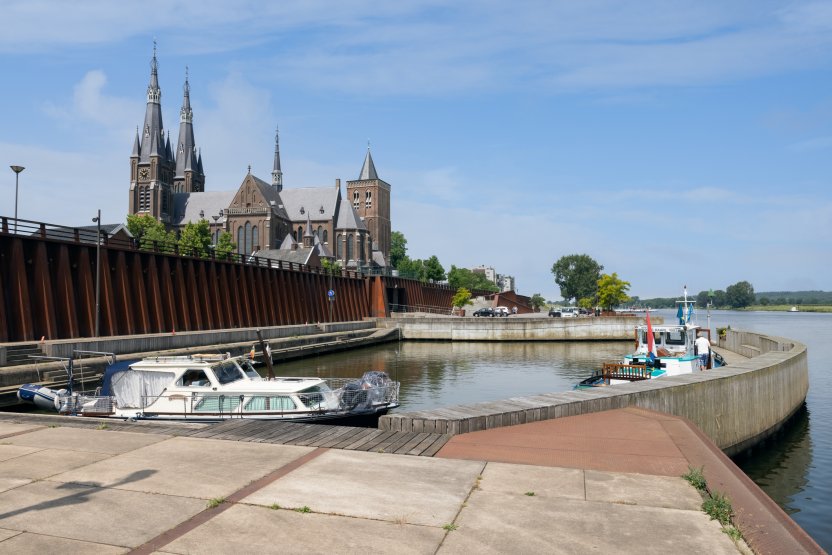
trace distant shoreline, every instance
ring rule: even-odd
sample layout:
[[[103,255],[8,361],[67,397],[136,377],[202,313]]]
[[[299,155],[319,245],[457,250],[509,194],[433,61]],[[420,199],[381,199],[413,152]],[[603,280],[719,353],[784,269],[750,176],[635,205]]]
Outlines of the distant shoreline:
[[[796,307],[799,312],[811,312],[832,313],[832,306],[828,305],[753,305],[736,310],[744,311],[763,311],[790,312],[792,307]]]

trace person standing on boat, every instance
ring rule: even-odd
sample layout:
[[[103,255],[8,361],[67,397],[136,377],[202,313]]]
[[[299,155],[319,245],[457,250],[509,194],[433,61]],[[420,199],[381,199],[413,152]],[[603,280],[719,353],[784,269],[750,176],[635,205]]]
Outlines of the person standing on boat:
[[[702,369],[706,369],[710,368],[710,341],[700,332],[695,342],[695,349],[700,359]]]

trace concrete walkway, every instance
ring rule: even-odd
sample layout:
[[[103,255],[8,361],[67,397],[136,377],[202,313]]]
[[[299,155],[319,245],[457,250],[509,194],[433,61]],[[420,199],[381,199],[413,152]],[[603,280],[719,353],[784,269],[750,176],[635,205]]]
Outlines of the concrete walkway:
[[[669,466],[665,476],[578,467],[493,462],[492,455],[462,461],[450,452],[432,458],[125,432],[0,422],[0,553],[253,553],[596,553],[625,552],[652,553],[738,553],[736,545],[699,509],[701,497]],[[522,444],[515,453],[535,448]]]

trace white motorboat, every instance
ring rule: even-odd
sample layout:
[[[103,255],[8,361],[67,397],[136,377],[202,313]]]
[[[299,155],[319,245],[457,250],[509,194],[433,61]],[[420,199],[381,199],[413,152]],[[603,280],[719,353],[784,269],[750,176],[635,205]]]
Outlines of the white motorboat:
[[[385,372],[368,371],[359,379],[325,379],[314,377],[280,377],[267,379],[260,376],[246,357],[231,357],[226,354],[152,357],[127,365],[113,364],[105,373],[102,387],[94,394],[54,391],[32,384],[23,385],[18,394],[21,400],[30,400],[44,407],[51,403],[60,414],[133,419],[216,421],[238,418],[268,420],[312,421],[380,415],[398,406],[399,383],[391,380]]]

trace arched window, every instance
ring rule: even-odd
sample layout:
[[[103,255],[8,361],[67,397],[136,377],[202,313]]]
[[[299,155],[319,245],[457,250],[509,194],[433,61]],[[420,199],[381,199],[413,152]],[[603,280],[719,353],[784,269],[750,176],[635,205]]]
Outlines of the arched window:
[[[259,232],[257,226],[253,226],[252,231],[252,248],[256,250],[260,249],[259,238]]]
[[[353,235],[349,234],[347,237],[347,242],[346,249],[347,257],[346,255],[347,260],[351,260],[354,258],[354,254]]]
[[[317,229],[317,235],[319,240],[322,240],[322,226],[319,225]]]
[[[343,259],[342,235],[338,234],[337,236],[336,234],[336,258],[340,260]]]
[[[366,191],[365,203],[365,207],[369,209],[370,208],[372,207],[372,192],[368,190],[369,191]]]
[[[361,237],[359,235],[360,253],[360,259],[362,262],[366,260],[365,249],[365,243]]]
[[[303,229],[300,225],[297,230],[296,240],[298,243],[302,243],[303,239]]]
[[[327,244],[328,242],[328,230],[323,230],[323,235],[322,239],[323,243]]]
[[[241,254],[243,253],[244,245],[244,241],[243,236],[244,230],[242,226],[240,226],[237,231],[237,252]]]
[[[251,249],[252,248],[251,241],[251,226],[250,222],[246,222],[245,227],[245,233],[244,237],[245,243],[245,248],[244,252],[247,256],[252,252]]]
[[[354,191],[353,196],[353,207],[358,210],[360,203],[360,192],[358,191]]]

